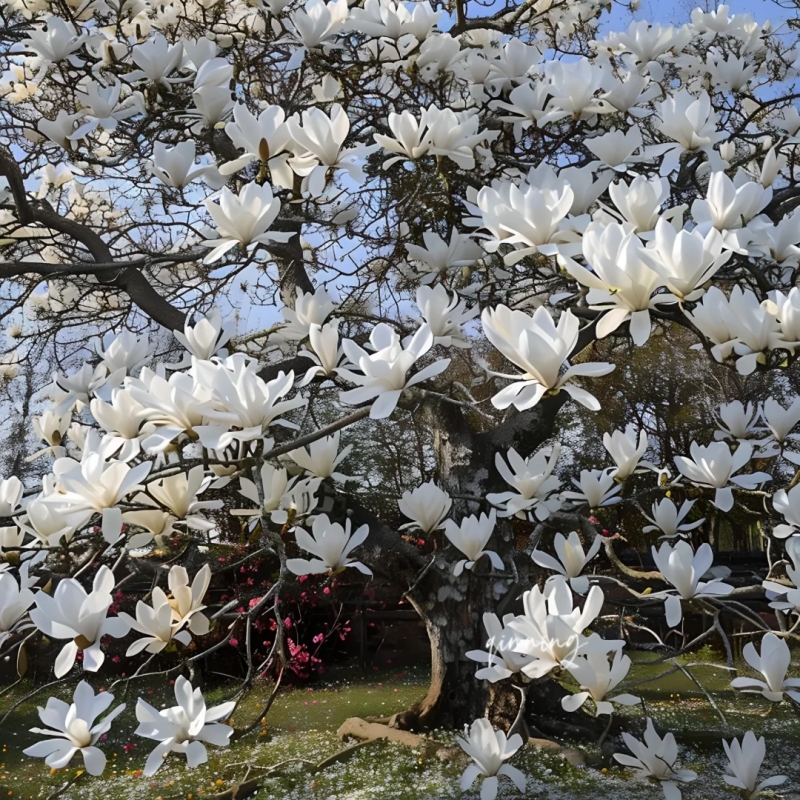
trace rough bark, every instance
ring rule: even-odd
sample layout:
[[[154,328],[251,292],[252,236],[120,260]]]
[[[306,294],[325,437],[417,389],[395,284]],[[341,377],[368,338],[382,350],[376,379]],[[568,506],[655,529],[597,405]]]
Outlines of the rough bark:
[[[457,578],[453,574],[453,554],[450,548],[440,551],[435,563],[407,596],[425,624],[431,647],[431,682],[426,696],[410,710],[396,716],[392,723],[403,728],[424,729],[441,723],[459,727],[493,710],[497,723],[509,728],[519,707],[520,694],[507,684],[493,685],[475,678],[478,663],[464,657],[467,650],[485,650],[486,635],[482,620],[485,613],[496,613],[501,605],[508,605],[528,584],[520,585],[515,578],[519,569],[525,570],[530,563],[529,557],[517,550],[514,534],[508,521],[498,521],[491,543],[506,565],[505,573],[494,572],[486,558]],[[504,485],[495,467],[495,454],[514,446],[522,455],[528,455],[552,435],[556,415],[565,400],[560,396],[549,398],[531,411],[512,414],[491,432],[474,432],[462,408],[433,399],[421,411],[430,416],[442,486],[456,498],[454,518],[488,511],[485,503],[463,497],[485,498],[487,493],[498,490]],[[511,567],[516,558],[519,562],[517,569]]]

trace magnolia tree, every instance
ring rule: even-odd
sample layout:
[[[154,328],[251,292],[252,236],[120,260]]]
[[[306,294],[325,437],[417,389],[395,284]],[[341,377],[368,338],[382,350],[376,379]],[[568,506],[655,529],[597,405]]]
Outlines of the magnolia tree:
[[[2,0],[0,98],[0,307],[11,343],[0,364],[12,401],[15,378],[40,374],[43,359],[60,364],[33,425],[41,482],[8,474],[0,485],[2,654],[45,665],[61,680],[104,670],[105,652],[123,637],[130,682],[167,661],[168,670],[187,673],[239,633],[246,667],[238,699],[261,674],[287,660],[279,597],[292,582],[389,579],[426,623],[432,659],[430,692],[391,723],[401,727],[473,723],[462,746],[475,760],[461,784],[484,778],[482,797],[491,798],[502,775],[524,788],[524,776],[507,763],[528,731],[613,738],[619,761],[660,782],[671,799],[695,773],[678,769],[676,741],[649,726],[639,742],[613,714],[639,698],[616,690],[632,664],[624,648],[645,638],[665,659],[716,639],[733,669],[732,622],[750,635],[743,657],[764,679],[735,677],[732,686],[793,703],[800,679],[787,677],[800,602],[800,489],[795,484],[800,399],[784,392],[719,409],[720,431],[666,463],[647,461],[648,427],[600,432],[609,457],[595,468],[565,477],[556,426],[574,404],[598,410],[591,383],[615,368],[592,354],[597,340],[646,347],[650,337],[682,329],[708,358],[741,377],[792,370],[800,340],[800,187],[798,181],[800,47],[795,33],[729,10],[695,11],[681,28],[634,22],[622,33],[603,29],[604,0],[528,0],[485,9],[462,3],[235,1]],[[160,711],[139,699],[137,733],[158,742],[144,769],[150,775],[173,750],[194,766],[231,739],[235,703],[207,709],[199,690],[181,675],[175,683],[177,707]],[[381,504],[364,502],[363,475],[344,475],[347,436],[413,417],[426,433],[417,442],[429,473]],[[81,680],[71,705],[52,697],[40,712],[49,738],[26,751],[59,768],[80,754],[90,774],[102,773],[106,758],[97,744],[121,709]],[[230,496],[246,539],[244,559],[268,558],[278,579],[245,607],[211,601],[216,561],[204,555],[231,523]],[[740,511],[759,517],[770,571],[745,585],[714,564],[703,518],[733,518]],[[655,571],[634,570],[618,557],[618,537],[600,536],[614,505],[639,514],[639,530],[651,538]],[[115,594],[164,541],[178,542],[178,559],[130,614],[111,612]],[[752,797],[781,776],[756,783],[765,743],[750,734],[725,745],[734,773],[725,779]],[[253,634],[267,617],[278,621],[267,659],[254,657]],[[152,346],[157,328],[173,333],[183,352]],[[680,637],[687,611],[706,621],[700,635]],[[770,602],[774,618],[755,613],[751,602]],[[663,611],[665,628],[646,622]],[[86,346],[88,324],[99,337]]]

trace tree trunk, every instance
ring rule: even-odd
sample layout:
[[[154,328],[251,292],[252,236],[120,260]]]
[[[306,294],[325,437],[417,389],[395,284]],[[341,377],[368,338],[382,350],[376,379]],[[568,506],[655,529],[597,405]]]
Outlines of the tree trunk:
[[[486,636],[482,621],[483,612],[495,609],[495,601],[491,594],[492,581],[488,577],[465,572],[457,580],[452,574],[452,564],[443,559],[436,558],[437,582],[431,581],[431,587],[423,592],[416,591],[409,595],[409,600],[425,624],[431,648],[431,675],[428,693],[411,710],[400,715],[393,721],[396,726],[407,728],[428,728],[440,724],[458,727],[483,715],[487,707],[488,697],[488,683],[474,679],[479,664],[465,657],[467,651],[486,648]]]
[[[515,536],[509,521],[499,520],[487,548],[497,551],[507,567],[503,573],[496,572],[485,556],[470,570],[456,577],[452,570],[457,556],[452,547],[446,547],[437,554],[434,564],[407,596],[425,624],[431,647],[431,681],[427,695],[410,710],[394,717],[393,724],[405,728],[425,728],[440,724],[459,727],[489,713],[497,725],[507,728],[512,724],[519,708],[520,694],[507,683],[493,684],[474,678],[481,664],[465,657],[469,650],[486,650],[487,636],[483,623],[483,614],[494,613],[508,605],[530,586],[530,558],[517,549]],[[533,412],[515,414],[489,434],[474,433],[461,409],[447,403],[429,403],[422,409],[429,417],[434,436],[440,485],[454,497],[453,518],[457,521],[470,514],[486,513],[488,508],[482,498],[504,485],[495,468],[495,454],[515,445],[523,456],[529,455],[552,434],[556,412],[564,401],[556,397]]]

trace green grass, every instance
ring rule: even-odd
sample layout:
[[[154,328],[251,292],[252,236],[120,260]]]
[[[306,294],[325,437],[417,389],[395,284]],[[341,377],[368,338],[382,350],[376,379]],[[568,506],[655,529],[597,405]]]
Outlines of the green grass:
[[[115,700],[129,705],[102,746],[110,760],[102,780],[84,774],[61,797],[65,800],[168,800],[209,798],[230,789],[246,777],[264,776],[266,768],[294,758],[318,763],[343,749],[335,730],[350,716],[385,716],[408,707],[425,692],[425,672],[385,672],[366,675],[347,667],[328,676],[328,681],[311,689],[287,689],[279,695],[264,725],[226,749],[209,748],[210,762],[190,771],[181,757],[173,753],[154,777],[148,779],[139,773],[154,743],[133,736],[135,700],[140,695],[157,707],[175,704],[167,681],[131,686],[126,698],[117,686]],[[727,725],[693,683],[680,673],[663,685],[647,684],[647,714],[676,733],[680,742],[682,765],[696,770],[702,777],[683,792],[685,800],[718,800],[737,797],[723,787],[724,758],[720,740],[751,730],[768,735],[768,762],[763,775],[783,773],[793,780],[784,796],[800,799],[800,764],[797,756],[800,725],[787,703],[773,705],[756,695],[736,694],[729,689],[726,677],[703,676],[714,683],[714,697]],[[468,759],[455,747],[437,753],[378,741],[355,751],[316,774],[300,763],[290,763],[267,779],[255,800],[445,800],[459,797],[478,798],[479,783],[464,796],[457,785]],[[512,762],[530,777],[526,797],[553,800],[643,800],[663,797],[659,786],[633,780],[631,774],[611,764],[605,771],[571,766],[555,755],[524,748]],[[29,800],[43,800],[76,775],[79,764],[52,774],[41,759],[29,759],[20,751],[39,738],[27,729],[39,723],[35,706],[45,702],[49,692],[42,692],[16,709],[0,727],[0,800],[7,796]],[[241,727],[255,720],[271,687],[258,686],[238,709],[233,722]],[[33,690],[30,685],[20,685],[0,698],[0,713]],[[636,681],[653,674],[654,666],[637,662],[628,689],[634,691]],[[228,687],[206,692],[209,706],[224,699]],[[509,783],[501,782],[501,798],[520,797]],[[434,738],[453,744],[453,732],[436,731]],[[632,716],[643,716],[642,708],[630,709]],[[59,696],[68,697],[72,689],[66,686]]]

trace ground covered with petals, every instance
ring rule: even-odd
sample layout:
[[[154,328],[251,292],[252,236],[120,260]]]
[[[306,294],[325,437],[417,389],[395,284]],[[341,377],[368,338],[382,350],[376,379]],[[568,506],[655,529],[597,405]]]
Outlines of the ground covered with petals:
[[[139,771],[149,743],[142,739],[121,740],[113,733],[104,746],[109,755],[109,767],[103,782],[79,779],[60,796],[66,800],[170,800],[223,796],[243,780],[250,766],[249,779],[263,777],[269,768],[295,758],[319,763],[344,748],[335,731],[347,717],[385,716],[405,708],[425,691],[425,671],[363,671],[352,667],[340,669],[313,689],[289,689],[278,697],[265,725],[223,751],[209,752],[209,762],[190,772],[174,753],[152,779]],[[645,697],[648,715],[677,735],[682,765],[700,774],[685,796],[713,800],[736,796],[721,785],[726,761],[720,740],[751,730],[768,738],[764,774],[782,773],[790,776],[783,797],[800,797],[800,759],[794,714],[782,704],[772,708],[759,696],[743,696],[725,688],[724,679],[707,668],[694,668],[694,673],[713,694],[718,712],[692,682],[681,673],[635,690]],[[472,800],[479,797],[479,784],[463,795],[457,785],[468,760],[456,745],[453,731],[436,730],[429,737],[447,745],[437,751],[381,742],[369,744],[314,774],[298,760],[275,772],[253,796],[257,800],[436,800],[461,797]],[[524,747],[512,762],[529,778],[525,797],[577,800],[584,798],[656,798],[662,795],[658,786],[634,779],[632,773],[615,764],[603,769],[597,752],[586,748],[587,766],[575,766],[555,754]],[[80,767],[44,773],[39,762],[17,755],[35,737],[26,730],[36,723],[36,697],[15,709],[1,727],[0,792],[17,798],[46,799],[74,778]],[[155,705],[170,702],[172,688],[166,682],[136,687]],[[236,718],[250,719],[270,689],[266,685],[253,693],[239,709]],[[657,674],[648,654],[637,658],[631,673],[635,682]],[[3,712],[34,688],[22,683],[0,699]],[[500,782],[499,798],[521,797],[510,783]],[[224,701],[225,687],[205,692],[210,704]],[[627,711],[641,716],[639,707]]]

